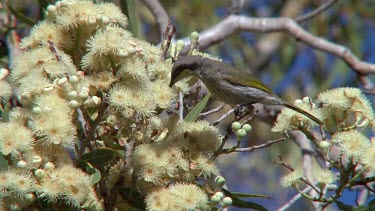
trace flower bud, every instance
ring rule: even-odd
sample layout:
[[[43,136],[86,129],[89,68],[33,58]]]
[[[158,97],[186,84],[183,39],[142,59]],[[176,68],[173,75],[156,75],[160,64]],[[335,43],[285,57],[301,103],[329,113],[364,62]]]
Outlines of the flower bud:
[[[20,168],[25,168],[27,165],[26,161],[22,160],[21,160],[17,162],[17,167]]]
[[[175,57],[176,53],[176,44],[174,43],[172,43],[170,47],[170,55],[173,59]]]
[[[252,128],[250,124],[245,124],[242,126],[242,130],[243,128],[246,132],[250,132],[252,129]]]
[[[118,52],[118,55],[121,57],[125,57],[129,56],[129,55],[128,51],[124,49],[120,49]]]
[[[136,51],[135,47],[130,46],[125,50],[127,50],[130,55],[131,53],[131,55],[136,53]]]
[[[70,102],[69,100],[69,107],[73,109],[80,107],[80,103],[79,102],[75,100],[71,100]]]
[[[81,79],[83,79],[85,75],[86,74],[82,71],[77,71],[76,75]]]
[[[40,180],[44,178],[45,172],[43,169],[39,169],[35,170],[34,174],[37,180]]]
[[[86,91],[80,91],[78,95],[80,99],[87,99],[89,96],[88,92]]]
[[[57,1],[56,0],[55,5],[58,9],[61,8],[61,2],[63,1]]]
[[[33,203],[34,202],[36,197],[35,196],[33,193],[29,193],[25,195],[25,202],[27,205]]]
[[[73,90],[73,91],[68,92],[68,96],[70,99],[74,99],[78,96],[77,92]]]
[[[231,197],[226,197],[224,198],[223,198],[221,202],[223,202],[220,204],[224,207],[227,207],[231,205],[232,205],[233,201]]]
[[[4,68],[0,68],[0,80],[2,80],[8,76],[10,72],[8,69]]]
[[[80,91],[84,91],[89,92],[89,88],[84,86],[83,88],[82,86]]]
[[[182,40],[178,40],[176,44],[176,50],[178,53],[182,51],[185,46],[185,42]]]
[[[73,84],[77,84],[79,81],[79,79],[77,75],[71,75],[69,78],[69,82]]]
[[[55,88],[52,86],[46,86],[48,87],[44,87],[42,91],[44,92],[48,92],[53,90]]]
[[[330,147],[331,145],[332,144],[326,141],[320,141],[319,143],[319,147],[323,149],[326,149]]]
[[[243,129],[239,129],[236,134],[239,139],[241,139],[245,137],[246,135],[246,131]]]
[[[51,170],[55,168],[55,167],[54,163],[50,162],[46,162],[44,166],[44,170]]]
[[[30,93],[28,92],[23,92],[21,95],[22,100],[25,101],[23,100],[27,101],[31,100],[32,97]]]
[[[215,179],[215,183],[221,187],[224,186],[225,182],[225,178],[221,176],[217,176]]]
[[[62,78],[57,81],[57,85],[61,87],[66,91],[68,92],[71,88],[71,86],[68,82],[68,78],[64,77]]]
[[[41,157],[38,155],[34,155],[32,160],[31,161],[32,164],[40,164],[42,161],[42,157]]]
[[[97,106],[101,104],[101,98],[97,97],[98,96],[93,96],[91,99],[93,105]]]
[[[195,45],[198,41],[199,39],[199,33],[195,31],[191,33],[190,38],[191,43]]]
[[[214,194],[216,195],[221,199],[225,198],[224,197],[224,196],[223,192],[219,191]]]
[[[84,104],[89,107],[95,107],[100,105],[101,103],[101,99],[99,98],[100,97],[94,96],[90,98],[85,101]]]
[[[211,202],[214,204],[218,204],[220,202],[221,198],[215,194],[212,196],[211,197]]]
[[[57,85],[62,86],[69,81],[68,80],[66,77],[62,77],[64,78],[60,78],[57,82]]]
[[[54,16],[56,16],[57,12],[57,7],[54,5],[48,5],[47,8],[48,14]]]
[[[128,42],[131,46],[135,47],[139,45],[135,42],[131,40],[128,41]]]
[[[36,114],[40,114],[42,111],[41,107],[37,106],[36,106],[32,108],[32,113]]]
[[[233,122],[231,126],[232,130],[235,131],[239,130],[241,127],[241,123],[240,123],[236,121],[237,122]]]
[[[105,25],[108,25],[110,23],[110,19],[108,17],[104,16],[102,17],[101,18],[101,23]]]
[[[68,2],[66,1],[61,1],[61,6],[63,7],[67,7],[68,6]]]

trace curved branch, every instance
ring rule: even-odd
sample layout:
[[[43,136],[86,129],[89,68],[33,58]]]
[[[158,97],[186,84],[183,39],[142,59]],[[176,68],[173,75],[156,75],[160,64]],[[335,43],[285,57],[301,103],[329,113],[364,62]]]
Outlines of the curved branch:
[[[151,12],[155,18],[159,28],[160,35],[164,32],[168,24],[169,19],[170,19],[167,13],[164,8],[160,3],[158,0],[142,0],[142,2]],[[163,38],[162,37],[162,36],[159,37]]]
[[[285,32],[294,37],[299,41],[305,43],[318,50],[332,54],[344,60],[348,66],[352,68],[360,75],[366,75],[371,73],[375,73],[375,65],[360,60],[347,48],[341,45],[336,44],[319,37],[313,35],[309,33],[297,24],[297,22],[290,18],[253,18],[235,15],[230,15],[218,24],[207,30],[200,32],[200,48],[203,49],[222,41],[234,34],[242,31],[255,32],[262,32],[266,33],[275,32]],[[185,51],[190,48],[190,42],[187,37],[183,40],[187,43]]]

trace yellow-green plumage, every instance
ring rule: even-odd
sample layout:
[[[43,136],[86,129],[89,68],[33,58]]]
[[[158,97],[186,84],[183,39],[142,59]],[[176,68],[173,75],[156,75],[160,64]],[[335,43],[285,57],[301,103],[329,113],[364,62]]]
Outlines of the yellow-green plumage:
[[[257,103],[261,103],[267,105],[281,105],[300,113],[308,117],[320,125],[322,125],[322,122],[314,116],[300,108],[286,102],[273,93],[273,92],[270,88],[247,71],[241,70],[221,62],[200,56],[196,55],[197,56],[180,56],[173,66],[170,87],[179,80],[181,80],[181,76],[194,75],[198,77],[206,86],[213,96],[215,96],[218,100],[231,105]]]

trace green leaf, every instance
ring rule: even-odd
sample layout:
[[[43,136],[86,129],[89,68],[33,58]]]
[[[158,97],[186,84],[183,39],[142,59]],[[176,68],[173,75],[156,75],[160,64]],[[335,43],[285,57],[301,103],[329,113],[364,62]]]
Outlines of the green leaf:
[[[188,122],[193,122],[197,120],[201,112],[203,111],[207,104],[211,96],[211,94],[209,93],[197,104],[193,107],[187,115],[184,120]]]
[[[90,175],[91,175],[91,180],[94,184],[100,181],[101,177],[101,172],[96,168],[89,163],[84,161],[80,161],[77,165],[77,167],[82,169],[82,170]]]
[[[97,166],[108,163],[108,162],[113,161],[117,158],[121,157],[121,155],[115,150],[108,148],[100,148],[92,151],[83,155],[82,154],[81,160],[84,161],[88,162],[94,165],[95,166]]]
[[[34,21],[23,14],[19,12],[18,12],[7,3],[8,8],[13,15],[21,22],[26,24],[30,26],[33,26],[34,25]]]
[[[46,14],[45,12],[48,5],[48,2],[45,0],[38,0],[39,8],[39,20],[41,20],[45,18],[45,14]]]
[[[95,170],[94,174],[90,175],[92,176],[91,180],[93,184],[94,182],[94,184],[99,182],[101,178],[101,173],[97,168],[93,169]]]
[[[129,27],[128,27],[130,31],[133,35],[135,37],[139,36],[138,35],[137,19],[135,18],[137,17],[136,10],[136,5],[135,0],[121,0],[121,2],[120,6],[122,10],[123,13],[127,16],[129,23]]]
[[[7,101],[4,102],[4,106],[3,110],[1,110],[0,114],[2,118],[3,123],[4,122],[8,122],[9,120],[9,115],[11,108],[10,103]]]
[[[125,157],[125,151],[123,150],[117,150],[118,154],[119,153],[121,157]]]
[[[2,154],[0,154],[0,171],[3,170],[5,170],[9,168],[9,165],[7,160],[6,160],[4,155]]]
[[[260,205],[256,203],[247,201],[244,201],[240,199],[234,195],[229,191],[223,188],[222,189],[222,190],[226,196],[227,196],[231,197],[233,202],[232,205],[233,206],[241,208],[247,208],[260,211],[267,211],[267,209]]]
[[[89,163],[84,161],[80,161],[77,165],[77,167],[82,169],[85,172],[91,175],[95,173],[95,167],[93,166]]]
[[[369,206],[365,206],[361,205],[356,207],[348,205],[345,204],[337,200],[334,200],[337,206],[340,210],[349,211],[368,211],[375,210],[375,207],[374,200],[370,201],[368,205]]]
[[[249,198],[262,198],[273,199],[270,197],[265,195],[255,194],[242,193],[236,192],[231,192],[232,195],[237,197],[244,198],[244,197]]]
[[[137,191],[133,189],[125,188],[121,188],[119,191],[119,193],[124,200],[132,206],[138,208],[142,210],[145,210],[146,208],[144,197],[142,194]]]

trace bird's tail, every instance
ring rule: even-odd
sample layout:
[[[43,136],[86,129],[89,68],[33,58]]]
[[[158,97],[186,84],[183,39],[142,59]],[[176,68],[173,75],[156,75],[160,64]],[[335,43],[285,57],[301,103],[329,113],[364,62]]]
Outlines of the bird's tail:
[[[319,125],[323,125],[323,122],[316,117],[304,110],[298,107],[288,103],[285,103],[284,106],[295,111],[304,115],[309,118],[315,122]]]

